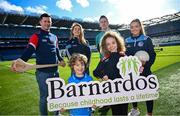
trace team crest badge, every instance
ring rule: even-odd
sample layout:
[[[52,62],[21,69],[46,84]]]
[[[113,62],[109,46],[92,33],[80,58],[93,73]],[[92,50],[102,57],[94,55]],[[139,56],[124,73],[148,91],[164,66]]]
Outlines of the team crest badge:
[[[145,44],[142,42],[138,42],[138,46],[141,47]]]

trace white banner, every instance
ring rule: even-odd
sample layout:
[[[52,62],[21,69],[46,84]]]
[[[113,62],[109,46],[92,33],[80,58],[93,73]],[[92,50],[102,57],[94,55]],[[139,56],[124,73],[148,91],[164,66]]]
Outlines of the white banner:
[[[159,91],[159,85],[157,77],[154,75],[150,75],[147,77],[139,76],[139,71],[141,64],[141,62],[136,58],[138,57],[131,56],[129,57],[124,57],[120,58],[118,63],[117,66],[120,70],[120,72],[119,72],[123,78],[118,78],[114,80],[110,80],[101,82],[95,81],[78,83],[78,84],[71,83],[66,85],[63,79],[57,78],[50,78],[45,81],[48,85],[48,89],[49,95],[47,99],[48,103],[48,110],[51,111],[56,111],[62,109],[60,108],[69,109],[87,107],[91,107],[94,105],[98,106],[107,105],[117,104],[128,103],[144,101],[157,99],[159,96],[158,89]]]

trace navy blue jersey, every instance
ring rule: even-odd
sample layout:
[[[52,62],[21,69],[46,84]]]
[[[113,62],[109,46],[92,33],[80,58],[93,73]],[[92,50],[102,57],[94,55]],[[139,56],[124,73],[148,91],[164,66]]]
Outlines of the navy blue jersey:
[[[150,58],[151,59],[147,62],[146,63],[144,67],[144,70],[141,75],[146,76],[150,75],[151,73],[151,67],[155,60],[156,54],[154,50],[154,47],[150,38],[149,37],[142,34],[143,35],[140,35],[136,37],[130,37],[126,38],[125,43],[126,41],[126,55],[135,55],[136,52],[141,50],[145,51],[149,54]]]
[[[73,38],[71,39],[67,42],[66,49],[68,49],[69,54],[72,55],[74,53],[79,53],[85,55],[88,59],[88,63],[90,61],[91,53],[90,47],[87,45],[83,44],[79,42],[78,38]]]
[[[49,32],[42,30],[39,31],[41,32],[33,34],[31,38],[29,39],[29,43],[27,47],[21,57],[22,60],[27,61],[32,55],[34,52],[36,55],[36,64],[57,64],[59,59],[60,62],[62,59],[59,53],[58,42],[57,36]],[[37,69],[38,71],[47,72],[56,72],[58,67],[56,65],[55,67],[51,67],[47,68]]]
[[[119,73],[119,69],[117,67],[117,63],[119,62],[119,58],[125,56],[123,55],[122,55],[117,52],[114,52],[110,54],[111,55],[106,57],[108,58],[102,58],[104,59],[100,61],[96,68],[93,72],[93,75],[96,77],[103,78],[103,76],[107,75],[109,79],[113,80],[117,78],[122,78],[120,74]]]
[[[74,38],[70,39],[67,43],[66,48],[68,50],[68,54],[71,56],[73,55],[71,54],[78,53],[85,55],[87,57],[88,61],[87,64],[88,62],[88,66],[90,64],[91,52],[90,47],[87,45],[83,44],[79,42],[78,38]],[[87,67],[86,72],[87,73],[89,74],[89,67]]]

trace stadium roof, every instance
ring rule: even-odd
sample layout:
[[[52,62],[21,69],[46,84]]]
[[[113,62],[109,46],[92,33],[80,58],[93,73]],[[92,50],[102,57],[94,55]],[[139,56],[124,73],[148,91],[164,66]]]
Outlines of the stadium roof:
[[[178,12],[176,13],[167,15],[160,17],[154,18],[147,20],[143,21],[143,23],[145,26],[149,26],[159,24],[168,22],[178,20],[180,20],[180,12]]]
[[[35,15],[27,15],[11,13],[4,12],[0,11],[0,24],[3,25],[7,24],[8,25],[21,25],[38,26],[39,24],[39,16]],[[73,22],[77,22],[81,24],[84,27],[82,28],[89,29],[99,29],[99,25],[98,22],[87,22],[80,20],[75,19],[75,20],[68,18],[59,18],[55,16],[52,16],[52,20],[53,22],[52,26],[55,27],[59,27],[57,28],[63,27],[70,28]],[[110,28],[114,29],[118,28],[118,25],[110,25]]]
[[[172,14],[166,15],[161,17],[153,18],[148,20],[142,21],[142,22],[144,26],[145,27],[146,27],[150,26],[164,23],[173,21],[178,20],[180,20],[180,10],[179,12]],[[129,25],[123,24],[122,24],[123,25],[119,26],[120,28],[118,29],[125,30],[130,28]]]
[[[6,25],[4,24],[11,25],[18,25],[23,26],[21,25],[38,26],[39,24],[39,16],[37,15],[27,15],[15,13],[9,13],[1,11],[0,12],[0,25]],[[73,20],[69,18],[59,18],[55,16],[52,16],[53,23],[52,26],[55,27],[59,28],[61,27],[70,28],[73,22],[77,22],[81,24],[85,29],[99,29],[99,24],[96,22],[87,22],[80,20]],[[176,13],[167,15],[160,17],[154,18],[147,20],[143,21],[143,24],[146,26],[144,27],[149,26],[164,23],[177,20],[180,20],[180,12],[178,12]],[[129,25],[125,24],[120,24],[122,25],[110,25],[111,30],[112,29],[116,29],[123,30],[129,29]]]

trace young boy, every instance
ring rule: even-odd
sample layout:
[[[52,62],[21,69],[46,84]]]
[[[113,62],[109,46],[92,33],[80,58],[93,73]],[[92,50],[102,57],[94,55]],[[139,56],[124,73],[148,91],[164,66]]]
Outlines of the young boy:
[[[73,54],[70,59],[69,61],[69,65],[72,71],[72,75],[69,77],[68,82],[69,83],[77,83],[75,84],[82,82],[88,82],[93,80],[91,76],[89,76],[86,72],[85,74],[85,70],[87,67],[87,58],[86,56],[82,54],[76,54],[78,53],[74,54]],[[92,111],[91,107],[87,107],[89,108],[84,108],[70,109],[70,115],[73,116],[91,116]],[[63,111],[62,109],[61,111]]]

